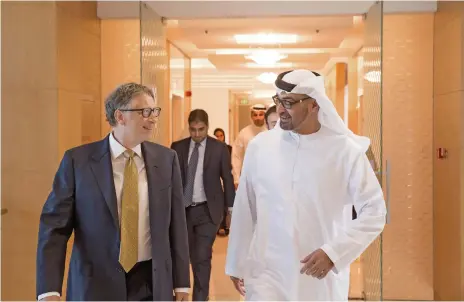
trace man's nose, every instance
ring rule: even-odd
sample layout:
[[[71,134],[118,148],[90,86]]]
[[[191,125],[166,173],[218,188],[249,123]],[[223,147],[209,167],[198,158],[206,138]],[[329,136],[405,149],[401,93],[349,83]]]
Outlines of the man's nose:
[[[286,111],[284,107],[280,104],[278,104],[276,108],[277,108],[277,112],[279,115],[283,113],[286,113]]]
[[[147,120],[152,123],[155,123],[157,118],[155,116],[153,112],[152,115],[151,113]]]

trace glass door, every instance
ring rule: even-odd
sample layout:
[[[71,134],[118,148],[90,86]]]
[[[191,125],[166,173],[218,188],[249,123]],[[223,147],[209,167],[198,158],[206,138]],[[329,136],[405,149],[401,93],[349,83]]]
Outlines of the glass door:
[[[383,16],[383,1],[376,1],[364,16],[364,45],[362,53],[363,69],[363,78],[362,83],[363,87],[363,91],[360,102],[362,105],[362,121],[361,134],[371,139],[371,145],[367,153],[369,159],[381,185],[385,176],[384,170],[389,166],[383,168],[382,153],[382,50]],[[382,300],[382,236],[379,236],[361,256],[361,266],[363,277],[363,295],[365,300],[376,301]],[[388,196],[386,196],[388,208]]]

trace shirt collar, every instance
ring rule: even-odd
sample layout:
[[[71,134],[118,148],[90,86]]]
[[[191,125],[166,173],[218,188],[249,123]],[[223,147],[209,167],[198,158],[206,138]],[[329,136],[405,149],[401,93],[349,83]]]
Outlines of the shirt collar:
[[[203,147],[205,147],[207,139],[207,137],[202,141],[200,142],[200,146]],[[195,140],[194,142],[192,138],[190,141],[190,147],[195,146]]]
[[[128,149],[123,146],[114,138],[114,134],[112,132],[109,137],[109,142],[111,154],[113,159],[117,158],[127,150]],[[142,158],[141,145],[142,144],[139,144],[130,150],[134,151],[140,158]]]

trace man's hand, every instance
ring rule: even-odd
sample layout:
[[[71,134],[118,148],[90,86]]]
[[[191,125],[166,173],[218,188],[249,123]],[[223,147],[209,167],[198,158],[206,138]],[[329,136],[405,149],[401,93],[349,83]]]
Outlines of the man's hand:
[[[246,291],[245,293],[244,281],[245,280],[234,277],[230,277],[233,283],[235,288],[240,294],[240,295],[245,296]]]
[[[41,299],[40,301],[60,301],[60,297],[56,295],[50,295],[52,296],[48,296]]]
[[[238,183],[234,183],[235,188],[236,192],[238,188]]]
[[[176,292],[175,295],[176,301],[188,301],[188,299],[189,293],[181,292]]]
[[[318,249],[306,257],[300,262],[304,264],[300,271],[301,275],[305,273],[319,279],[323,279],[327,274],[334,266],[334,264],[324,251],[322,249]]]

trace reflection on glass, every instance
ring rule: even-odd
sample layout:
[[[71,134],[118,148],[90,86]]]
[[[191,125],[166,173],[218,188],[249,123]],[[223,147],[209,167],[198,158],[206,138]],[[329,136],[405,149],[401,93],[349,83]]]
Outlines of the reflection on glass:
[[[182,138],[182,134],[186,121],[184,121],[184,102],[185,80],[186,63],[184,54],[180,51],[173,44],[169,43],[170,61],[170,99],[172,107],[172,129],[171,138],[173,142]]]
[[[162,111],[158,119],[153,136],[153,141],[157,142],[166,146],[169,144],[169,138],[166,134],[166,131],[159,131],[163,129],[169,129],[169,117],[165,115],[169,112],[169,104],[167,87],[165,87],[168,64],[168,57],[166,47],[166,39],[165,30],[160,16],[149,7],[144,1],[140,2],[140,31],[141,53],[141,83],[151,88],[154,90],[156,106],[161,107]]]

